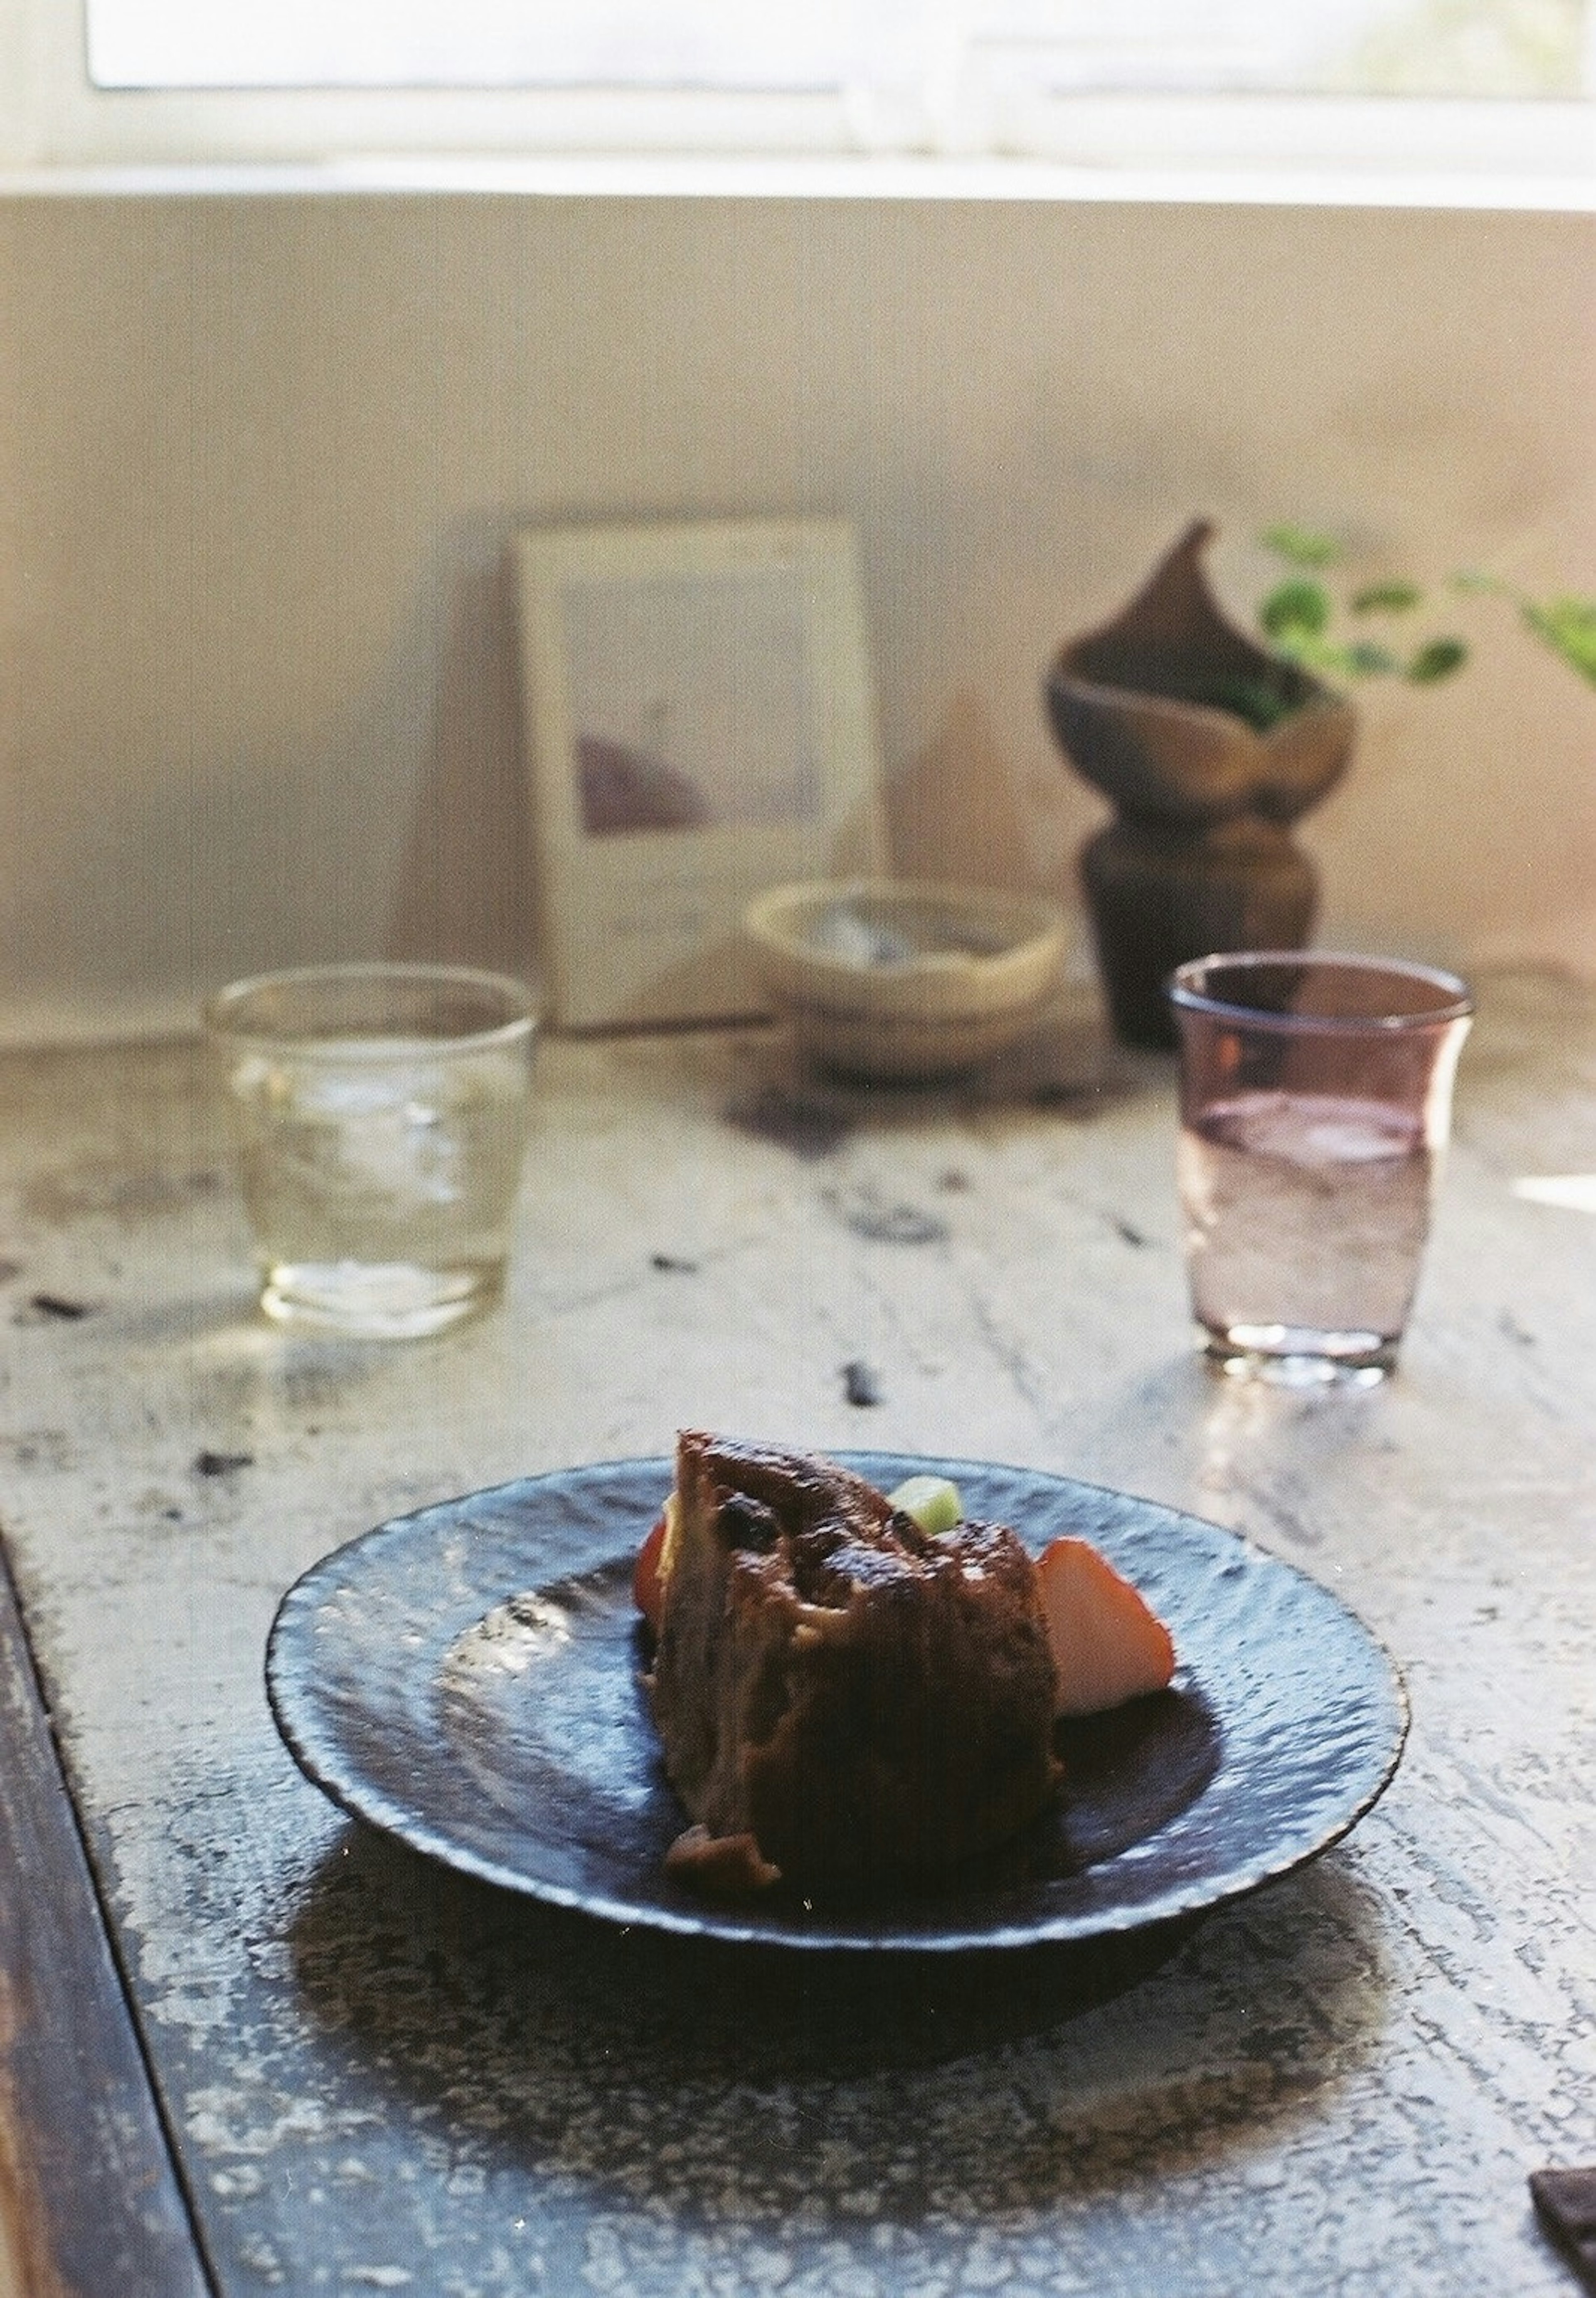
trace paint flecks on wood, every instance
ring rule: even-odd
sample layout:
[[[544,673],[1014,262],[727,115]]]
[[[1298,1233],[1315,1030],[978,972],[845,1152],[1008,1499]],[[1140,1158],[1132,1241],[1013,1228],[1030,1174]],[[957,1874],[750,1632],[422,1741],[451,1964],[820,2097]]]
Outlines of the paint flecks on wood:
[[[10,2262],[19,2298],[97,2298],[100,2293],[139,2293],[139,2298],[202,2298],[208,2286],[70,1811],[4,1561],[0,1560],[0,2291]]]

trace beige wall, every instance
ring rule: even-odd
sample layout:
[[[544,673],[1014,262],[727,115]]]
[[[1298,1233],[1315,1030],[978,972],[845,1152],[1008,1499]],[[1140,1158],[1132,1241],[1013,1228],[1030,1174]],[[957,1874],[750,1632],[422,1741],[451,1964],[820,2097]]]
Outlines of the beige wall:
[[[1247,537],[1280,516],[1348,526],[1413,573],[1486,562],[1541,586],[1596,587],[1596,219],[1160,206],[222,196],[0,201],[0,1037],[27,1037],[167,1021],[221,979],[277,961],[376,950],[437,951],[529,968],[537,926],[528,889],[506,538],[535,520],[842,511],[856,519],[901,864],[1065,888],[1098,803],[1060,766],[1038,708],[1038,673],[1057,639],[1114,608],[1195,511],[1221,521],[1215,574],[1240,608],[1263,579]],[[1471,960],[1513,950],[1596,969],[1596,694],[1475,601],[1481,659],[1452,690],[1373,697],[1355,772],[1306,831],[1326,879],[1323,936]]]

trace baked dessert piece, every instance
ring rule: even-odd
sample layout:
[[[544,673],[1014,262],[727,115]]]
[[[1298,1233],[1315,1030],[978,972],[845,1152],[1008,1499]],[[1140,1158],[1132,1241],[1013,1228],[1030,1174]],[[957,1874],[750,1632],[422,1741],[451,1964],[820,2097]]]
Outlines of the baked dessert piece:
[[[669,1775],[694,1825],[673,1849],[669,1864],[712,1889],[748,1888],[782,1875],[797,1883],[875,1880],[937,1871],[1005,1840],[1040,1813],[1057,1784],[1052,1739],[1057,1684],[1033,1562],[1012,1530],[971,1521],[933,1539],[862,1478],[823,1459],[683,1432],[663,1548],[657,1649],[648,1686]]]

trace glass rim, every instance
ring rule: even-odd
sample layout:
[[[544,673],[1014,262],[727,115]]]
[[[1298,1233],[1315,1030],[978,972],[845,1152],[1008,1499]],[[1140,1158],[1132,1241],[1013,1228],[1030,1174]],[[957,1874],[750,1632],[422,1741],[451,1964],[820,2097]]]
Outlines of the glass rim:
[[[1476,1011],[1473,993],[1462,978],[1449,971],[1415,961],[1334,950],[1302,949],[1216,952],[1183,963],[1169,976],[1164,988],[1170,1003],[1179,1010],[1229,1021],[1245,1027],[1315,1035],[1352,1035],[1427,1030],[1471,1018]],[[1426,986],[1440,993],[1441,1002],[1426,1011],[1412,1013],[1349,1014],[1294,1013],[1246,1004],[1196,986],[1203,969],[1227,967],[1245,975],[1271,966],[1309,966],[1364,975],[1387,975]]]
[[[528,985],[514,976],[467,966],[422,961],[359,960],[305,965],[269,971],[231,982],[205,1000],[200,1011],[203,1030],[211,1038],[242,1046],[291,1047],[301,1059],[322,1054],[343,1062],[382,1062],[395,1059],[397,1046],[423,1047],[438,1057],[508,1045],[532,1034],[542,1023],[542,1003]],[[371,1029],[361,1029],[353,1034],[318,1033],[313,1024],[275,1026],[244,1018],[248,1003],[262,994],[351,988],[360,983],[475,992],[507,1007],[504,1018],[475,1029],[443,1035],[406,1032],[402,1021],[378,1040]]]

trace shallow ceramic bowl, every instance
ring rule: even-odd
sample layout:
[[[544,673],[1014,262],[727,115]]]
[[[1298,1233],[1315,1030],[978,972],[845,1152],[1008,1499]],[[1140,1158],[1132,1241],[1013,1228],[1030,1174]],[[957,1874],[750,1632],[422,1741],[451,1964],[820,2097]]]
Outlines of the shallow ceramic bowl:
[[[1033,1028],[1057,987],[1066,941],[1066,920],[1058,906],[1038,897],[922,882],[867,880],[815,881],[772,889],[751,903],[744,920],[746,936],[766,994],[806,1051],[832,1070],[871,1078],[914,1081],[955,1074],[989,1060]]]

